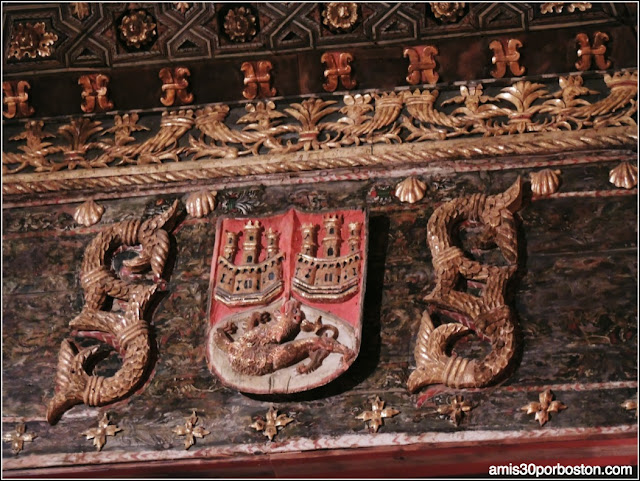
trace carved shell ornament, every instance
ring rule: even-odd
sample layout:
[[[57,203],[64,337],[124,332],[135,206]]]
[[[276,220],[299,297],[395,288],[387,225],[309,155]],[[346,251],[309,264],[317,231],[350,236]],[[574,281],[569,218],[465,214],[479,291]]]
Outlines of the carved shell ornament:
[[[189,215],[193,217],[200,218],[205,217],[215,209],[217,192],[213,191],[201,190],[203,191],[196,192],[189,195],[186,201],[186,209]]]
[[[358,19],[358,8],[357,3],[336,2],[332,2],[327,4],[326,8],[322,11],[323,23],[332,30],[341,31],[347,30],[354,26]]]
[[[557,192],[561,183],[560,178],[561,170],[544,169],[538,172],[533,172],[530,174],[531,184],[531,189],[534,194],[541,196],[546,196]]]
[[[637,184],[638,168],[627,162],[622,162],[622,163],[610,171],[609,180],[614,186],[621,188],[630,189],[638,185]]]
[[[79,224],[83,225],[87,227],[91,226],[99,222],[104,212],[104,208],[92,200],[88,200],[78,207],[74,213],[74,220]]]
[[[400,182],[395,189],[395,195],[401,202],[413,204],[424,198],[427,188],[426,184],[417,178],[412,176]]]

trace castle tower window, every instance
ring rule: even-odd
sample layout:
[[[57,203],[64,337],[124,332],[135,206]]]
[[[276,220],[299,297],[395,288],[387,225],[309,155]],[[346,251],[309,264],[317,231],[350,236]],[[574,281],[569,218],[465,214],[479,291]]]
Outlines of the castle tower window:
[[[269,280],[273,280],[275,279],[275,275],[274,272],[269,272],[268,277]]]
[[[253,257],[252,255],[248,255],[246,258],[246,262],[249,263],[253,262]]]
[[[334,251],[333,247],[329,247],[327,250],[327,256],[332,256],[334,255]]]

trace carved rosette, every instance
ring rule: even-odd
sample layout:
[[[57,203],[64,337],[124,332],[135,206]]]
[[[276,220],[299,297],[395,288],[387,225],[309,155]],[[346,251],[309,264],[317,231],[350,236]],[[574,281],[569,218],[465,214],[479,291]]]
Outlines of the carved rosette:
[[[609,180],[612,184],[619,188],[631,189],[637,186],[638,168],[627,162],[622,162],[622,163],[610,171]]]
[[[456,22],[460,17],[464,15],[465,3],[463,2],[431,2],[430,5],[433,13],[435,17],[442,21],[447,22]]]
[[[256,18],[247,7],[237,7],[229,10],[225,17],[223,26],[226,33],[232,41],[240,43],[251,40],[256,34]]]
[[[533,193],[539,196],[544,196],[552,194],[558,191],[560,184],[560,178],[561,170],[544,169],[538,172],[533,172],[530,174],[531,184],[531,189]]]
[[[186,209],[189,215],[193,217],[200,218],[205,217],[215,209],[217,192],[213,191],[201,190],[203,191],[196,192],[189,195],[186,201]]]
[[[54,33],[50,33],[46,31],[46,27],[43,22],[39,22],[32,24],[28,22],[15,25],[11,37],[8,58],[14,57],[19,60],[25,57],[33,58],[40,57],[49,57],[52,52],[51,46],[58,40],[58,36]]]
[[[76,222],[87,227],[94,225],[100,221],[102,216],[104,212],[104,208],[92,200],[88,200],[78,207],[74,213],[73,217]]]
[[[118,32],[122,41],[129,47],[138,49],[153,42],[157,37],[157,33],[155,19],[144,10],[135,10],[123,16],[118,27]]]
[[[332,2],[327,4],[322,12],[323,22],[331,31],[346,31],[352,28],[358,20],[358,7],[357,3],[337,2]]]
[[[402,181],[396,186],[395,195],[401,202],[413,204],[424,198],[427,188],[426,184],[419,179],[412,176]]]

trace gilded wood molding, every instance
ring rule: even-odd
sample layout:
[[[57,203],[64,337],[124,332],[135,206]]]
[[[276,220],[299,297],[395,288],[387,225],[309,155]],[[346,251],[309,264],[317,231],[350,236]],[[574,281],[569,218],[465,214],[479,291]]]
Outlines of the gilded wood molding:
[[[366,166],[390,166],[436,160],[472,159],[487,156],[522,155],[635,145],[637,70],[604,75],[606,97],[591,102],[583,97],[599,93],[584,86],[581,75],[559,77],[559,90],[551,91],[547,85],[520,80],[504,88],[495,96],[485,94],[482,85],[460,86],[460,94],[438,104],[439,90],[422,90],[343,96],[342,100],[307,99],[279,110],[273,101],[250,102],[236,123],[242,130],[229,121],[230,107],[221,103],[200,109],[163,112],[158,132],[145,140],[136,141],[136,132],[150,129],[140,123],[137,113],[115,115],[113,127],[105,128],[101,121],[88,118],[74,119],[58,128],[57,133],[49,132],[42,121],[26,121],[24,132],[9,138],[22,144],[15,151],[3,153],[3,193],[10,194],[161,184],[191,180]],[[357,152],[357,146],[371,144],[372,148]],[[385,151],[384,144],[404,144]],[[336,121],[329,116],[336,113],[343,114]],[[190,131],[201,135],[182,138]],[[68,172],[79,168],[85,172]]]
[[[74,171],[55,172],[47,174],[19,174],[3,176],[3,195],[17,195],[56,192],[86,191],[95,192],[103,190],[126,189],[133,186],[140,187],[164,186],[198,180],[213,180],[231,177],[317,171],[321,170],[362,167],[375,168],[416,165],[427,163],[434,166],[441,162],[466,161],[488,157],[497,158],[515,155],[533,155],[597,149],[631,149],[637,145],[637,129],[633,127],[616,127],[597,130],[516,135],[505,137],[465,139],[424,142],[402,145],[347,148],[336,151],[331,155],[321,152],[265,155],[251,158],[202,160],[158,165],[149,165]]]

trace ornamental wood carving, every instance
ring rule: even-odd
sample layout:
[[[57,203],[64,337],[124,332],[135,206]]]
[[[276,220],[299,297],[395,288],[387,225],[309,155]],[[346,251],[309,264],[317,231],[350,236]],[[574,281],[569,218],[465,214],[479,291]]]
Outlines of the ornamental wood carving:
[[[276,95],[276,89],[271,86],[271,77],[272,63],[269,61],[255,61],[253,62],[244,62],[241,67],[241,71],[245,74],[244,83],[245,87],[243,91],[243,96],[247,99],[251,100],[260,97],[271,97]]]
[[[190,70],[185,67],[177,67],[175,68],[162,68],[159,73],[159,78],[163,81],[162,90],[163,93],[160,100],[163,105],[168,106],[179,105],[185,105],[193,103],[194,99],[193,94],[188,92],[189,82],[187,78],[190,76]]]
[[[444,384],[454,388],[484,387],[499,380],[510,366],[516,351],[517,340],[514,316],[504,300],[506,285],[517,269],[518,254],[517,237],[514,214],[520,208],[522,199],[522,182],[519,176],[517,181],[503,193],[491,196],[479,194],[457,198],[438,207],[430,217],[427,227],[427,238],[436,275],[436,286],[423,300],[442,309],[462,315],[462,323],[449,323],[434,327],[428,311],[423,312],[415,348],[416,370],[410,374],[407,385],[412,393],[429,384]],[[454,227],[464,221],[479,223],[484,227],[487,235],[499,248],[506,262],[506,266],[495,266],[482,264],[465,256],[452,237]],[[491,343],[492,351],[482,360],[450,355],[447,349],[455,339],[468,334],[473,330]],[[481,294],[475,295],[457,288],[462,280],[480,286]]]
[[[161,283],[170,245],[167,229],[177,216],[179,204],[177,200],[168,210],[143,222],[139,220],[130,220],[117,223],[101,231],[85,250],[80,279],[85,295],[85,303],[81,313],[70,322],[69,326],[82,337],[95,338],[112,346],[122,357],[122,366],[112,377],[95,376],[87,366],[96,364],[103,356],[98,345],[79,349],[75,344],[68,340],[62,342],[58,360],[54,397],[49,401],[47,409],[47,421],[54,425],[66,411],[75,405],[83,403],[89,406],[104,406],[128,396],[140,385],[149,369],[150,355],[149,326],[145,318],[145,311]],[[141,274],[150,269],[153,276],[154,284],[128,282],[111,268],[111,260],[115,251],[139,245],[141,249],[136,258],[123,261],[124,270]],[[104,310],[108,299],[120,300],[121,311]]]
[[[24,80],[17,81],[3,81],[3,103],[6,107],[6,110],[3,110],[3,117],[10,119],[15,118],[28,117],[34,114],[35,110],[28,102],[29,96],[26,90],[30,89],[30,83]]]
[[[514,76],[519,76],[524,75],[526,69],[519,64],[520,54],[517,50],[522,47],[521,41],[517,39],[509,39],[507,43],[497,40],[492,41],[489,46],[493,53],[494,54],[491,60],[495,67],[490,73],[495,78],[501,78],[505,76],[507,68],[507,66]]]
[[[585,71],[590,69],[594,60],[599,70],[606,70],[611,66],[611,62],[605,58],[606,51],[607,49],[605,43],[609,40],[609,36],[605,33],[601,32],[596,32],[594,35],[593,45],[591,45],[587,34],[583,33],[579,33],[576,37],[576,41],[579,46],[577,52],[578,60],[575,65],[578,70]]]
[[[408,57],[410,61],[408,69],[408,74],[406,78],[407,82],[412,85],[423,84],[433,84],[437,83],[439,76],[435,71],[436,66],[435,57],[439,52],[435,46],[427,45],[406,48],[403,53],[404,57]]]
[[[324,72],[324,76],[326,80],[323,84],[324,91],[333,92],[338,88],[339,81],[346,90],[354,89],[357,83],[352,73],[351,63],[353,60],[353,54],[346,52],[324,52],[321,58],[321,62],[326,64],[327,67]]]
[[[109,76],[102,74],[89,74],[81,76],[78,80],[78,84],[82,86],[83,90],[81,94],[82,101],[81,108],[85,113],[102,112],[112,110],[114,106],[113,102],[108,99],[108,90]]]
[[[594,129],[636,125],[637,70],[604,75],[605,97],[593,102],[584,98],[600,92],[586,88],[580,75],[560,77],[556,90],[544,84],[521,80],[501,89],[497,95],[488,95],[481,84],[460,87],[460,94],[443,102],[438,101],[440,93],[438,89],[417,89],[412,91],[346,95],[339,100],[311,98],[279,109],[273,101],[250,103],[235,124],[229,121],[230,107],[222,104],[212,105],[195,111],[183,110],[163,113],[159,131],[146,141],[136,141],[135,132],[149,128],[139,124],[138,113],[116,115],[113,127],[105,129],[99,120],[73,119],[55,134],[47,131],[42,121],[26,123],[24,132],[9,139],[24,142],[16,152],[3,152],[3,190],[13,174],[23,172],[54,172],[62,169],[112,167],[192,160],[230,159],[206,175],[243,175],[250,170],[254,173],[295,170],[313,170],[315,165],[335,166],[372,165],[370,160],[341,160],[340,155],[322,159],[298,158],[260,167],[258,160],[248,163],[238,157],[327,150],[356,145],[424,142],[460,138],[474,139],[480,134],[485,137],[474,143],[473,148],[451,144],[441,146],[438,158],[462,156],[518,154],[562,148],[616,145],[624,142],[628,135],[614,138],[599,135]],[[515,142],[485,138],[532,132],[558,132],[545,146],[524,138]],[[104,179],[74,179],[70,184],[105,183]],[[178,141],[195,126],[197,133],[189,136],[188,145],[182,146]],[[45,190],[59,188],[61,181],[47,179]],[[18,188],[28,192],[35,188],[32,179]],[[181,180],[200,178],[206,174],[200,170],[196,177],[184,175]],[[575,139],[566,135],[567,131],[582,131]],[[343,115],[336,120],[326,120],[335,111]],[[449,114],[443,110],[448,104],[455,107]],[[183,174],[175,172],[167,175],[176,178]],[[126,180],[108,180],[112,185]],[[156,180],[163,175],[154,170]],[[383,165],[393,160],[379,160]],[[136,178],[136,184],[145,181],[141,178]]]
[[[214,300],[211,309],[207,354],[210,369],[227,385],[244,392],[266,394],[299,392],[323,385],[345,372],[353,362],[359,350],[361,331],[361,310],[363,297],[366,232],[364,212],[354,210],[328,213],[324,215],[290,211],[284,214],[258,219],[222,219],[218,224],[211,281]]]

